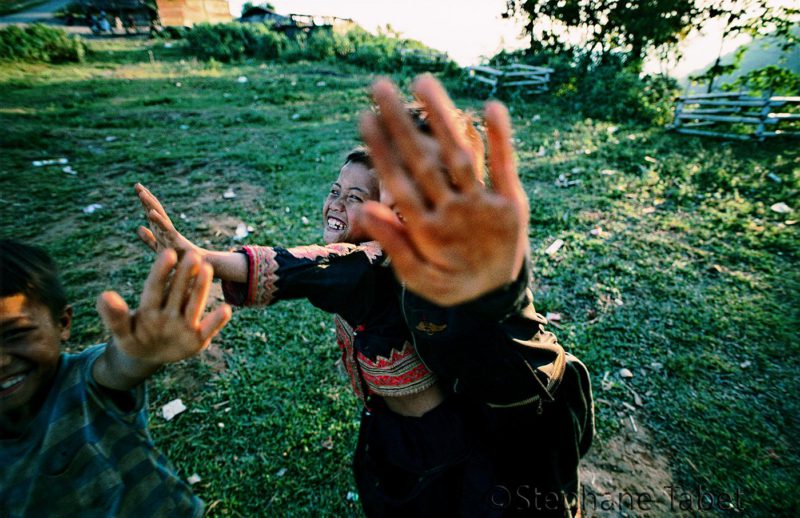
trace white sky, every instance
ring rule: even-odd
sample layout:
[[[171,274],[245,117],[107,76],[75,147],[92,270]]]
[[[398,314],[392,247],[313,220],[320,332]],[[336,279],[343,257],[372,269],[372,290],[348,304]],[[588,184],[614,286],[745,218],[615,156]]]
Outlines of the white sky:
[[[491,56],[502,48],[511,49],[526,47],[525,42],[519,40],[520,28],[514,21],[500,19],[505,5],[505,0],[403,0],[271,0],[277,12],[283,14],[293,13],[321,15],[331,15],[352,19],[366,29],[374,32],[377,27],[389,24],[404,37],[418,39],[433,48],[445,51],[462,66],[477,64],[483,56]],[[710,27],[706,35],[695,35],[683,43],[684,58],[677,64],[669,64],[664,71],[679,78],[715,59],[720,45],[720,27]],[[229,0],[232,13],[237,17],[245,0]],[[731,51],[748,39],[727,42],[723,52]],[[664,65],[656,63],[648,63],[645,70],[650,72],[661,71]]]
[[[490,56],[503,48],[519,48],[525,44],[514,44],[520,32],[510,20],[501,20],[500,15],[505,4],[504,0],[335,0],[270,0],[280,14],[296,13],[301,14],[332,15],[351,19],[373,33],[377,27],[389,24],[404,37],[420,40],[430,47],[447,52],[453,60],[464,66],[479,63],[481,55]],[[232,13],[237,17],[245,0],[229,0]]]

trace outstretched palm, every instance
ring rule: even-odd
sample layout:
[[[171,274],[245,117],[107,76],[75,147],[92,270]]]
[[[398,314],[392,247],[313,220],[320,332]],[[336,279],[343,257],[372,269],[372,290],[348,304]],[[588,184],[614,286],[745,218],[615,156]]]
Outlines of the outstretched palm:
[[[527,220],[528,216],[527,199],[516,172],[511,143],[511,127],[506,109],[500,103],[488,103],[485,115],[489,148],[489,168],[493,191],[486,189],[479,180],[480,174],[465,136],[458,128],[453,105],[441,85],[429,75],[416,80],[414,91],[427,110],[435,142],[414,127],[393,85],[388,80],[379,80],[373,87],[373,96],[380,110],[379,114],[369,113],[362,118],[361,129],[385,188],[391,191],[405,223],[400,222],[388,207],[375,203],[366,204],[364,212],[364,226],[384,246],[400,279],[414,292],[439,304],[447,306],[472,300],[515,279],[528,252]]]

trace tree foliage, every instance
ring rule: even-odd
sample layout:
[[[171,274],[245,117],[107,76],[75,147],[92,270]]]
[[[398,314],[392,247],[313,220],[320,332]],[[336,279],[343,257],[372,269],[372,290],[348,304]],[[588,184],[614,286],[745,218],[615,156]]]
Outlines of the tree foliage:
[[[664,47],[672,47],[690,30],[692,21],[698,13],[694,0],[562,0],[555,2],[544,0],[507,0],[505,17],[521,17],[526,21],[525,30],[530,37],[532,50],[546,49],[567,50],[575,45],[576,37],[594,53],[599,54],[603,58],[612,52],[622,52],[633,67],[639,69],[648,50]]]
[[[715,79],[738,69],[744,49],[737,53],[733,62],[728,64],[722,64],[722,44],[727,40],[745,34],[755,38],[768,35],[778,42],[781,50],[786,51],[800,44],[800,34],[797,29],[800,18],[800,9],[774,4],[769,0],[716,0],[705,7],[697,24],[701,27],[712,20],[719,20],[723,25],[720,42],[720,49],[716,59],[710,68],[703,73],[692,78],[696,82],[708,82],[707,91],[710,92],[715,88]],[[756,74],[752,77],[765,77],[775,75],[776,71],[767,66],[762,74]],[[741,86],[742,82],[736,84]]]
[[[532,51],[549,50],[558,52],[572,51],[579,45],[604,60],[611,53],[624,55],[628,67],[637,71],[649,51],[661,51],[665,54],[674,50],[679,42],[693,30],[701,31],[712,23],[721,23],[723,27],[722,37],[723,41],[741,34],[760,35],[771,34],[782,41],[784,50],[798,44],[800,37],[795,29],[800,18],[800,9],[779,4],[770,0],[507,0],[504,16],[522,18],[525,22],[525,31],[530,37]],[[709,74],[713,78],[724,72],[718,60]]]
[[[249,10],[255,7],[260,7],[270,11],[275,11],[275,8],[272,3],[266,2],[257,3],[255,2],[248,1],[243,4],[241,12],[243,14]]]

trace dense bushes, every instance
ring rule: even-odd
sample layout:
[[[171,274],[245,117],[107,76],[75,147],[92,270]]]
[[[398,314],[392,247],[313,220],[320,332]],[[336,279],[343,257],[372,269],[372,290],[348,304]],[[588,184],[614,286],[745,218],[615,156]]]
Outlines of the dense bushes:
[[[315,61],[334,59],[381,71],[394,71],[412,65],[405,57],[407,52],[414,50],[431,51],[423,43],[413,40],[400,38],[398,34],[379,32],[376,36],[357,26],[345,33],[341,33],[323,28],[318,28],[307,34],[301,33],[289,38],[270,29],[266,24],[256,24],[229,23],[212,25],[204,24],[198,25],[185,33],[186,51],[202,59],[215,59],[226,63],[248,57],[294,61],[304,60]],[[456,66],[445,59],[440,65],[447,69]]]
[[[0,60],[55,63],[74,62],[82,62],[87,49],[80,38],[68,36],[63,30],[49,27],[39,24],[35,24],[23,28],[12,25],[0,30]]]
[[[635,121],[658,124],[665,124],[671,119],[674,99],[678,90],[677,82],[672,78],[661,75],[644,75],[613,64],[600,64],[586,71],[580,79],[573,100],[586,116],[600,119],[619,120],[631,119]]]
[[[270,30],[263,24],[243,24],[234,22],[222,24],[198,24],[185,34],[186,47],[189,52],[201,59],[213,59],[224,62],[236,61],[246,57],[269,59],[278,57],[287,44],[285,36]]]
[[[722,90],[734,91],[744,89],[748,90],[752,95],[763,95],[767,96],[774,95],[795,95],[800,89],[800,75],[788,69],[775,65],[769,65],[761,68],[749,71],[730,83],[722,85]]]
[[[675,80],[666,76],[641,74],[625,65],[625,56],[610,54],[601,59],[586,53],[576,51],[527,53],[523,50],[510,53],[502,52],[492,58],[491,64],[502,65],[515,62],[552,68],[550,92],[557,99],[588,116],[596,119],[619,120],[626,119],[645,123],[664,124],[670,119],[672,112],[672,102],[678,91],[678,86]]]

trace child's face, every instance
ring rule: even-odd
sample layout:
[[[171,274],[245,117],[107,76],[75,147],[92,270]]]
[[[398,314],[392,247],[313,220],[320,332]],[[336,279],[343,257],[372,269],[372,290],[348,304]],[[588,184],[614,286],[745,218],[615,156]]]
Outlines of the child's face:
[[[333,184],[323,206],[324,241],[328,243],[345,242],[356,243],[368,240],[369,236],[358,224],[357,214],[361,209],[364,202],[368,200],[378,201],[379,195],[378,181],[376,175],[361,163],[348,162],[341,170],[337,180]]]
[[[47,393],[57,369],[60,351],[60,344],[69,337],[72,312],[68,306],[58,321],[54,320],[47,306],[22,294],[0,297],[0,424],[15,424],[16,420],[28,417],[37,410]]]

